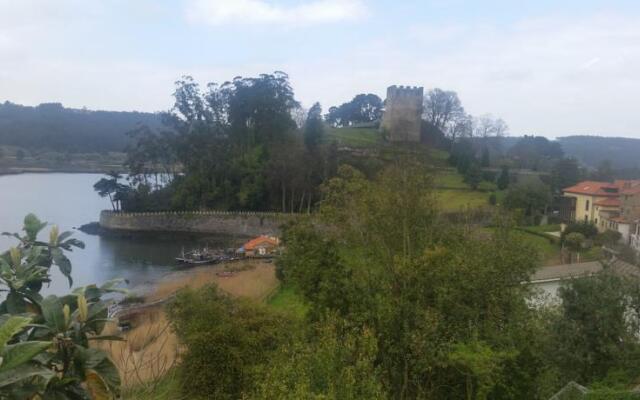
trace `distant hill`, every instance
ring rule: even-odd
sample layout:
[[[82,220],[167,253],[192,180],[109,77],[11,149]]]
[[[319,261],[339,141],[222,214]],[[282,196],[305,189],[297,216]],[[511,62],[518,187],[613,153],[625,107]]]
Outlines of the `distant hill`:
[[[621,169],[640,167],[640,139],[613,137],[585,136],[569,136],[556,139],[561,145],[566,156],[575,158],[587,166],[596,167],[604,160],[610,160],[614,168]]]
[[[129,139],[125,134],[142,123],[157,128],[160,124],[159,114],[134,112],[90,111],[92,110],[65,108],[59,103],[47,103],[34,107],[18,105],[8,102],[0,103],[0,145],[6,145],[17,146],[29,149],[49,149],[61,152],[90,152],[123,151]]]

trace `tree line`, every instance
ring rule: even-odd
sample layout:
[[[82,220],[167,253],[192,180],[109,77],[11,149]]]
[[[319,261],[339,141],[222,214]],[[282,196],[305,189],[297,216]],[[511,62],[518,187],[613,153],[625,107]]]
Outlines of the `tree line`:
[[[162,115],[163,129],[142,127],[130,133],[133,140],[128,148],[126,165],[129,171],[130,184],[117,195],[127,210],[155,209],[244,209],[264,211],[308,212],[319,198],[318,185],[334,174],[337,167],[337,147],[325,141],[321,106],[317,103],[310,108],[298,126],[294,117],[300,112],[300,104],[295,98],[287,75],[281,71],[252,78],[237,77],[220,85],[211,82],[204,89],[189,76],[176,82],[173,108]]]
[[[52,150],[62,152],[122,152],[129,143],[126,133],[141,125],[146,125],[153,128],[160,126],[160,120],[157,114],[152,113],[130,112],[96,111],[81,109],[64,108],[60,103],[44,103],[34,107],[24,106],[8,102],[0,103],[0,144],[20,147],[32,150]]]

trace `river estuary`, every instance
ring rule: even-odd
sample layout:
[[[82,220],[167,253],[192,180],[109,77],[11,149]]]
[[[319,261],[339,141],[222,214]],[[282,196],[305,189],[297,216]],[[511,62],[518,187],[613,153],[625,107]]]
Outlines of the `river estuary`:
[[[72,230],[75,238],[82,240],[86,246],[84,250],[78,249],[68,254],[73,266],[72,276],[74,281],[74,287],[95,283],[100,283],[113,278],[124,278],[130,281],[129,287],[141,285],[155,281],[174,267],[174,259],[183,249],[187,250],[205,244],[216,246],[225,246],[234,241],[230,238],[199,238],[169,235],[170,234],[130,238],[118,237],[103,237],[86,234],[73,228],[98,219],[100,211],[112,207],[107,199],[101,198],[93,191],[93,185],[102,175],[95,174],[45,173],[47,174],[24,174],[0,176],[0,232],[17,232],[21,229],[24,216],[29,213],[34,213],[42,220],[59,226],[61,231]],[[68,282],[54,267],[51,285],[43,292],[61,294],[69,291]],[[16,240],[3,236],[0,239],[0,250],[3,251],[16,244]],[[45,228],[42,238],[46,240],[49,228]]]

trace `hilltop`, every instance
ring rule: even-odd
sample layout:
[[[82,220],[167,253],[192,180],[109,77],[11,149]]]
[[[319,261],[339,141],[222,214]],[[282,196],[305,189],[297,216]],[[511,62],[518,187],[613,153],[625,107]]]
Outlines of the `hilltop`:
[[[123,152],[129,139],[125,134],[141,125],[146,125],[152,128],[160,127],[160,119],[159,114],[136,112],[95,111],[91,110],[67,108],[59,103],[46,103],[33,107],[6,102],[0,104],[0,145],[21,147],[25,149],[52,150],[60,152]]]

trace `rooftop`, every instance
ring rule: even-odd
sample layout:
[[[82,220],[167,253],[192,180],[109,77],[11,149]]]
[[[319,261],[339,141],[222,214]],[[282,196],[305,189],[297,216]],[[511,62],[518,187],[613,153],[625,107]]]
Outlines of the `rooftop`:
[[[622,206],[620,200],[616,197],[609,197],[604,199],[603,199],[596,202],[593,204],[595,205],[603,207],[618,207]]]
[[[640,194],[640,180],[616,180],[612,184],[611,182],[589,181],[584,181],[563,190],[566,193],[582,194],[595,196],[610,197],[616,197],[622,194]]]
[[[537,283],[563,280],[578,277],[583,277],[595,274],[604,269],[603,264],[599,261],[587,262],[571,264],[566,264],[539,268],[530,278],[530,282]],[[612,273],[619,275],[636,278],[640,278],[640,268],[620,260],[617,260],[608,262],[608,267]]]
[[[608,197],[617,197],[619,194],[619,187],[612,183],[607,182],[589,181],[584,181],[572,186],[564,189],[563,191],[566,193],[584,194],[588,195]]]
[[[602,263],[598,261],[588,262],[570,264],[566,264],[553,266],[543,267],[537,270],[531,277],[531,282],[540,282],[560,280],[566,279],[574,277],[585,276],[591,275],[600,271],[603,269]]]
[[[252,250],[256,248],[257,246],[265,244],[270,245],[277,246],[278,244],[278,239],[274,237],[271,237],[262,235],[258,237],[251,240],[243,245],[244,249],[247,250]]]

